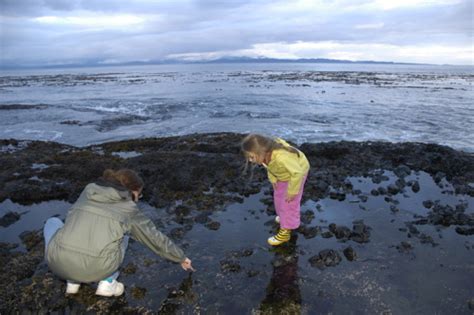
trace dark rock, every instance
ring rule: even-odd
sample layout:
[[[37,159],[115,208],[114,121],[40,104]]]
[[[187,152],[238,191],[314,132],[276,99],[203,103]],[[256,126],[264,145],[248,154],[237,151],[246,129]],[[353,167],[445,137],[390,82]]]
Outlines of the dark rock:
[[[354,221],[353,224],[353,229],[350,236],[350,239],[356,242],[360,243],[364,243],[369,242],[370,232],[370,227],[364,224],[362,220],[358,221]]]
[[[458,234],[463,235],[474,235],[474,228],[457,227],[456,228],[455,230]]]
[[[134,263],[129,263],[124,267],[122,267],[121,272],[128,275],[133,274],[135,274],[137,270],[137,268]]]
[[[221,262],[220,260],[221,270],[224,272],[239,272],[241,269],[241,267],[239,263],[235,261],[229,260],[222,260]]]
[[[302,234],[305,238],[305,239],[309,239],[313,238],[321,232],[321,228],[319,227],[311,227],[301,226],[298,228],[298,232]],[[331,235],[332,237],[332,234]]]
[[[391,195],[395,195],[399,193],[400,192],[400,188],[396,185],[394,184],[390,184],[387,188],[388,193],[393,194]]]
[[[434,204],[431,200],[426,200],[424,201],[423,202],[423,206],[428,209],[432,208]]]
[[[232,256],[237,258],[242,257],[248,257],[252,255],[254,251],[252,250],[254,249],[245,249],[237,251],[232,251],[231,254]]]
[[[469,300],[468,303],[468,307],[470,310],[474,310],[474,298],[473,298]]]
[[[28,251],[32,250],[36,246],[41,243],[45,243],[43,241],[42,231],[24,231],[26,232],[22,232],[19,236]]]
[[[20,219],[21,215],[15,212],[8,212],[1,218],[0,219],[0,226],[4,227],[8,227],[10,225],[14,223]]]
[[[204,224],[210,221],[212,221],[211,220],[208,213],[201,213],[194,217],[194,221],[201,224]]]
[[[368,198],[368,196],[364,195],[359,195],[358,198],[363,202],[367,202]]]
[[[319,254],[309,258],[309,261],[312,267],[316,267],[322,269],[325,267],[334,266],[338,265],[340,263],[341,259],[340,255],[335,250],[327,249],[326,250],[320,251]]]
[[[324,238],[330,238],[334,236],[333,233],[329,232],[331,231],[327,231],[325,232],[324,232],[320,235]]]
[[[442,179],[446,177],[446,174],[443,172],[437,172],[434,176],[433,178],[436,184],[439,184],[440,183]]]
[[[386,188],[385,188],[381,186],[380,188],[379,186],[377,190],[380,195],[384,195],[388,193],[387,192]]]
[[[217,230],[219,229],[221,224],[219,222],[215,221],[213,221],[206,223],[205,226],[206,227],[211,230]]]
[[[433,247],[438,245],[439,244],[435,242],[432,237],[423,233],[422,233],[418,236],[419,238],[421,243],[424,244],[428,243],[432,245]]]
[[[348,240],[351,235],[351,231],[348,227],[344,226],[337,226],[337,225],[333,223],[329,225],[329,230],[335,235],[337,239],[343,239]]]
[[[390,208],[390,209],[392,213],[396,213],[400,211],[395,205],[391,205]]]
[[[410,175],[411,171],[409,167],[405,165],[400,165],[394,169],[394,172],[397,177],[402,178],[403,178]]]
[[[144,298],[147,291],[147,289],[146,288],[136,287],[132,287],[131,290],[132,297],[136,299],[142,299]]]
[[[402,241],[399,246],[398,244],[396,247],[400,253],[406,253],[413,249],[412,245],[408,242]]]
[[[314,212],[310,210],[306,210],[305,212],[301,213],[300,219],[302,223],[306,224],[310,224],[311,222],[315,217]]]
[[[403,190],[403,189],[406,185],[406,183],[404,179],[397,179],[395,183],[395,185],[400,189],[398,190]]]
[[[247,275],[249,278],[257,276],[260,272],[261,271],[255,270],[249,270],[248,272],[247,270]]]
[[[371,191],[371,195],[376,196],[380,195],[379,194],[379,191],[376,189],[372,189]]]
[[[412,191],[416,193],[420,191],[420,186],[418,181],[414,181],[412,187]]]
[[[181,239],[183,238],[186,231],[184,228],[175,228],[170,231],[170,233],[172,238],[177,239]]]
[[[348,261],[352,261],[356,259],[357,257],[357,255],[353,248],[350,246],[343,250],[344,255]]]

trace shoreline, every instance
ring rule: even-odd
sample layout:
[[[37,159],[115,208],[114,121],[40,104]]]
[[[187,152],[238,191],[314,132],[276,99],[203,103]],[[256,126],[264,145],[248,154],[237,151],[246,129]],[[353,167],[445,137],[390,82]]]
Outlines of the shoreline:
[[[296,312],[339,313],[354,310],[365,313],[406,312],[415,306],[429,312],[433,310],[453,310],[461,314],[469,314],[474,307],[473,286],[468,280],[472,272],[474,241],[474,155],[438,145],[418,143],[351,142],[305,143],[299,147],[309,159],[311,167],[302,202],[302,222],[291,243],[279,248],[266,248],[263,242],[276,229],[271,188],[263,169],[257,168],[250,183],[248,175],[242,176],[243,159],[240,154],[239,143],[243,136],[234,132],[116,141],[81,148],[52,142],[0,140],[0,204],[10,208],[0,212],[0,230],[18,234],[21,244],[0,242],[0,312],[44,311],[134,313],[218,312],[272,314],[278,311]],[[49,215],[57,214],[61,219],[87,183],[99,178],[104,168],[130,167],[140,173],[145,182],[144,197],[139,206],[159,227],[187,252],[199,268],[196,274],[178,273],[177,267],[156,256],[134,241],[121,269],[126,295],[116,299],[94,297],[93,285],[84,285],[77,296],[64,297],[64,282],[52,274],[43,261],[42,221]],[[443,292],[451,301],[448,305],[436,298],[440,293],[431,292],[430,287],[446,288]],[[406,298],[398,293],[407,290],[420,292],[424,297]],[[22,228],[24,220],[36,221],[29,229]],[[420,275],[428,279],[420,283],[411,281]]]
[[[184,197],[183,192],[194,192],[199,194],[210,189],[211,185],[244,195],[260,190],[265,184],[266,174],[261,170],[257,170],[253,185],[247,186],[239,171],[244,162],[240,152],[239,143],[245,134],[231,133],[210,133],[168,137],[136,139],[110,142],[82,147],[77,147],[49,141],[29,141],[0,139],[1,151],[3,186],[0,192],[0,202],[8,198],[23,203],[60,199],[71,201],[75,200],[85,184],[96,179],[97,175],[107,168],[127,167],[139,171],[145,181],[144,199],[155,206],[160,206],[150,186],[160,187],[161,195],[165,191],[165,201],[170,201]],[[304,143],[298,147],[306,154],[311,164],[310,176],[304,196],[304,200],[328,196],[330,186],[337,189],[344,188],[344,177],[353,176],[373,177],[377,170],[394,170],[401,169],[427,172],[439,181],[444,178],[453,182],[456,192],[474,196],[474,187],[470,184],[474,183],[474,154],[435,144],[405,142],[401,143],[383,142],[358,142],[338,141],[339,142]],[[161,167],[166,174],[162,176],[152,173]],[[37,180],[29,180],[40,174],[43,175]],[[211,168],[215,174],[208,174]],[[54,186],[57,192],[51,192]],[[205,179],[199,180],[202,175]]]

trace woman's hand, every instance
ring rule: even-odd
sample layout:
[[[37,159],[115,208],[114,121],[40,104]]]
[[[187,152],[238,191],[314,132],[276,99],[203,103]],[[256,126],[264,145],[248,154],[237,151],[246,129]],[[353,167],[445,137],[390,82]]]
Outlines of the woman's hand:
[[[195,272],[196,270],[192,267],[191,262],[192,261],[188,258],[184,258],[186,259],[181,263],[181,267],[185,270],[187,271],[189,270]]]
[[[285,199],[286,202],[288,203],[293,201],[296,197],[296,195],[287,195]]]

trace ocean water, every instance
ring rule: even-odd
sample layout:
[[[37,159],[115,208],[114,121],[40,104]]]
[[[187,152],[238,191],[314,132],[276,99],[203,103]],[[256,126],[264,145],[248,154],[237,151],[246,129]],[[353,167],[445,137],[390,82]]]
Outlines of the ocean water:
[[[166,65],[18,71],[0,72],[0,138],[48,140],[81,146],[109,141],[135,138],[168,136],[210,132],[253,132],[282,137],[299,143],[341,140],[365,141],[369,140],[398,142],[409,141],[436,143],[474,153],[474,67],[407,65],[306,64],[193,64],[189,65]]]

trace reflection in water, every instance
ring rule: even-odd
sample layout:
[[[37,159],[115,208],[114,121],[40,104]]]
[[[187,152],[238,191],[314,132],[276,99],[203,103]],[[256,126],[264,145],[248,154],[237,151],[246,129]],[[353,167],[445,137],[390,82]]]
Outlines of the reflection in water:
[[[302,301],[301,294],[298,282],[298,256],[296,243],[297,235],[294,235],[289,243],[274,248],[275,255],[272,262],[273,268],[272,276],[266,290],[266,296],[261,302],[259,309],[260,314],[300,314]]]

